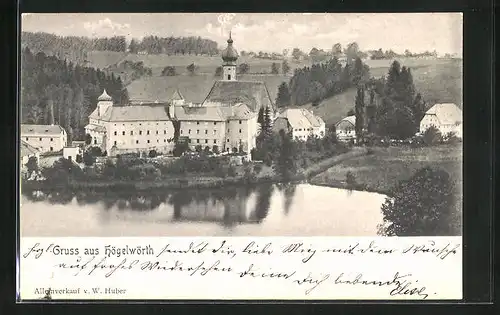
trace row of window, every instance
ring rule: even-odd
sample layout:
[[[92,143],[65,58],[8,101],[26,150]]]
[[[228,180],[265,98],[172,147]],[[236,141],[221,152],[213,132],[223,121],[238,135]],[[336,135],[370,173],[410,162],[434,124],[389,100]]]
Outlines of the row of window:
[[[136,140],[135,143],[138,144],[141,142],[138,140]],[[147,140],[147,143],[149,144],[152,142],[149,140]],[[167,139],[163,139],[165,140],[162,142],[167,143]],[[115,144],[113,145],[117,145],[117,141],[112,142]],[[160,143],[159,139],[157,139],[157,143]],[[97,143],[95,139],[94,143]]]
[[[29,141],[29,138],[28,137],[24,138],[27,140],[25,141]],[[40,136],[39,141],[42,141],[43,138],[41,137]],[[50,138],[50,141],[54,141],[53,138]]]
[[[196,130],[196,134],[200,134],[200,130]],[[189,129],[188,132],[188,134],[191,134],[191,131],[193,130]],[[213,130],[213,134],[215,135],[217,130]],[[180,133],[183,134],[183,130],[181,128]],[[242,133],[242,129],[239,129],[239,133]],[[205,130],[205,134],[208,134],[208,130]],[[228,129],[227,131],[229,134],[230,130],[230,129]]]
[[[146,135],[150,135],[150,131],[148,129],[146,132]],[[116,136],[118,135],[117,131],[114,131],[114,135]],[[134,131],[130,131],[130,135],[134,135]],[[163,134],[167,134],[167,130],[164,130]],[[124,131],[122,131],[122,135],[124,135],[127,133]],[[159,133],[158,129],[157,131],[156,129],[156,135],[160,134]],[[142,131],[139,131],[139,135],[142,135]]]
[[[295,132],[300,131],[313,131],[313,129],[311,128],[306,128],[308,129],[304,128],[305,129],[299,128],[301,129],[296,129],[293,131],[297,131]]]
[[[200,125],[200,121],[196,121],[196,124],[199,125]],[[242,120],[239,120],[239,124],[242,124]],[[217,125],[217,122],[213,122],[213,125]],[[205,124],[208,124],[208,122],[205,122]]]

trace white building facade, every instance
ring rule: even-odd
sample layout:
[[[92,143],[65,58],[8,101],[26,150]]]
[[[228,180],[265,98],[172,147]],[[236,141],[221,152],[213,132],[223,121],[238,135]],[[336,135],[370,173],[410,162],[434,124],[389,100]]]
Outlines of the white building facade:
[[[64,128],[58,125],[43,125],[25,124],[21,124],[21,139],[37,149],[42,153],[47,152],[55,152],[60,151],[66,146],[67,142],[67,134]]]
[[[420,133],[424,133],[427,129],[433,126],[439,130],[441,134],[445,137],[451,133],[453,133],[456,137],[461,138],[463,137],[463,116],[462,111],[456,104],[450,103],[442,103],[440,104],[436,104],[429,109],[425,114],[420,123]]]
[[[311,111],[305,109],[289,108],[279,113],[274,123],[273,129],[276,133],[283,129],[287,132],[291,133],[293,139],[301,141],[305,141],[310,137],[314,137],[323,138],[326,133],[326,126],[324,121],[318,116],[314,115]]]

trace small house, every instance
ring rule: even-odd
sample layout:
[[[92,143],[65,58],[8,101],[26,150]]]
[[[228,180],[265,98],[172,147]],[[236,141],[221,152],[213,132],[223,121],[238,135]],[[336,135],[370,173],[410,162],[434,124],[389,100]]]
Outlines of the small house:
[[[356,122],[356,118],[353,114],[352,116],[348,116],[344,118],[335,124],[335,128],[337,139],[341,141],[346,141],[355,140],[356,138],[355,126]]]
[[[450,133],[454,133],[457,138],[462,138],[463,134],[462,128],[463,122],[463,118],[462,111],[456,104],[450,103],[442,103],[440,104],[436,104],[429,109],[425,114],[420,123],[420,133],[424,133],[426,130],[432,126],[438,129],[443,136],[445,136]]]

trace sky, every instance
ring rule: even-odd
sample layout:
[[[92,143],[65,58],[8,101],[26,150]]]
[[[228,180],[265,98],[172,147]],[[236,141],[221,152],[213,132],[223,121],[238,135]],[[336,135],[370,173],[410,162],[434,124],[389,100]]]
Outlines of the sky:
[[[21,20],[22,31],[43,32],[66,36],[70,35],[96,37],[125,36],[129,39],[153,35],[162,37],[175,36],[198,36],[214,40],[224,47],[230,30],[237,50],[276,52],[297,47],[307,52],[312,48],[330,50],[335,43],[340,43],[345,47],[348,43],[356,41],[362,50],[383,49],[403,53],[406,48],[413,52],[436,51],[441,54],[449,53],[462,55],[462,37],[463,21],[461,13],[218,13],[155,13],[151,14],[139,13],[56,13],[51,14],[33,13],[23,13]]]

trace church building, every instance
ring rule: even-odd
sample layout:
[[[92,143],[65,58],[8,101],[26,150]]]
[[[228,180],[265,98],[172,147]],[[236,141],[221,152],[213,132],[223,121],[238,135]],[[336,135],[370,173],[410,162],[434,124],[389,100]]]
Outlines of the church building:
[[[99,146],[111,156],[123,152],[145,152],[154,149],[158,152],[167,153],[172,150],[174,143],[174,122],[178,122],[179,128],[179,136],[187,138],[191,149],[201,146],[204,150],[207,146],[211,151],[225,152],[239,150],[249,153],[256,145],[256,139],[258,132],[257,116],[260,109],[270,108],[272,115],[276,112],[268,90],[264,82],[254,81],[237,81],[237,64],[238,54],[233,45],[233,41],[230,33],[227,46],[221,53],[222,60],[223,74],[222,79],[215,82],[204,100],[199,106],[186,102],[180,91],[176,90],[167,103],[154,102],[122,106],[115,106],[106,91],[99,97],[97,107],[89,117],[89,125],[85,126],[86,131],[92,138],[92,143]]]

